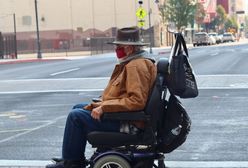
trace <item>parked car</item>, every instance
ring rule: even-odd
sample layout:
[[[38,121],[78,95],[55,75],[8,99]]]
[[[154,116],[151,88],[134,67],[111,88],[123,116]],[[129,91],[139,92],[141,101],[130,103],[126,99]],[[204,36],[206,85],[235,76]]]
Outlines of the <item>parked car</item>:
[[[221,43],[222,41],[221,42],[221,37],[215,32],[210,33],[208,34],[209,36],[214,38],[217,44]]]
[[[209,36],[209,45],[215,45],[216,44],[216,40],[215,37],[211,36]]]
[[[205,45],[209,45],[211,43],[209,37],[209,35],[205,32],[197,32],[199,33],[195,33],[193,41],[193,46]]]
[[[223,34],[219,34],[218,36],[221,42],[222,44],[223,42]]]
[[[223,42],[234,42],[235,40],[235,38],[232,33],[224,33],[223,36]]]

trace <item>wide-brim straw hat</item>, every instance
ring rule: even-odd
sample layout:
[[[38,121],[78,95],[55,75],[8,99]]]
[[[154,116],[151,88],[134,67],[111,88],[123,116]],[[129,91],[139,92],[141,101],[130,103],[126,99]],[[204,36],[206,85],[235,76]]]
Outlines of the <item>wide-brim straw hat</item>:
[[[140,29],[137,27],[125,27],[127,28],[118,29],[117,32],[116,40],[112,42],[108,42],[108,44],[121,45],[127,45],[144,46],[149,45],[149,43],[145,43],[141,41],[140,36]]]

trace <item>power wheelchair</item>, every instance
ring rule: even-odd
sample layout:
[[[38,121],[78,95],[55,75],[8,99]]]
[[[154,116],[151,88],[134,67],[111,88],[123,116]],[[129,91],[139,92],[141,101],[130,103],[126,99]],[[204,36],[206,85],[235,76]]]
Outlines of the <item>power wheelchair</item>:
[[[165,168],[164,159],[164,154],[160,150],[160,127],[162,120],[162,114],[166,105],[165,100],[167,88],[166,83],[166,78],[168,71],[168,58],[161,58],[157,64],[157,75],[153,89],[149,97],[144,111],[130,112],[126,112],[104,113],[102,120],[108,120],[131,121],[142,120],[146,122],[146,126],[143,132],[135,134],[131,134],[111,132],[92,132],[87,135],[87,139],[90,144],[96,149],[94,153],[88,161],[89,168],[150,168],[154,167],[161,168]],[[157,164],[153,163],[157,160]]]

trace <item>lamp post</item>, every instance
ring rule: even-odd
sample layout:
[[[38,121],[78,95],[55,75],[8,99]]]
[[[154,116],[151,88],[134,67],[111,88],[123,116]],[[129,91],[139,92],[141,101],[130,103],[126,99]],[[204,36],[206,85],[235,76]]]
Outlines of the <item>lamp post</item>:
[[[17,60],[17,39],[16,26],[16,17],[14,12],[13,16],[14,26],[14,43],[15,47],[14,45],[15,53],[15,57]]]
[[[150,0],[148,0],[148,6],[149,10],[148,14],[149,24],[149,33],[150,47],[150,54],[154,53],[152,51],[152,36],[151,23],[151,16],[152,10],[150,6]]]
[[[37,40],[37,58],[40,59],[42,58],[41,50],[40,43],[39,28],[38,13],[37,4],[37,0],[35,0],[35,8],[36,22],[36,26]]]

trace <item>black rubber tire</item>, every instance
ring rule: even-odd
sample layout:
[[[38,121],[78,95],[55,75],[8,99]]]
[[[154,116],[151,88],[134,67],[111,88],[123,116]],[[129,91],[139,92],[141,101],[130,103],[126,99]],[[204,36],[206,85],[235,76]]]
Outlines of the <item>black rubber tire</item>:
[[[115,155],[107,155],[109,156],[105,156],[96,161],[96,162],[93,167],[94,168],[131,168],[130,164],[123,158],[119,156]]]

